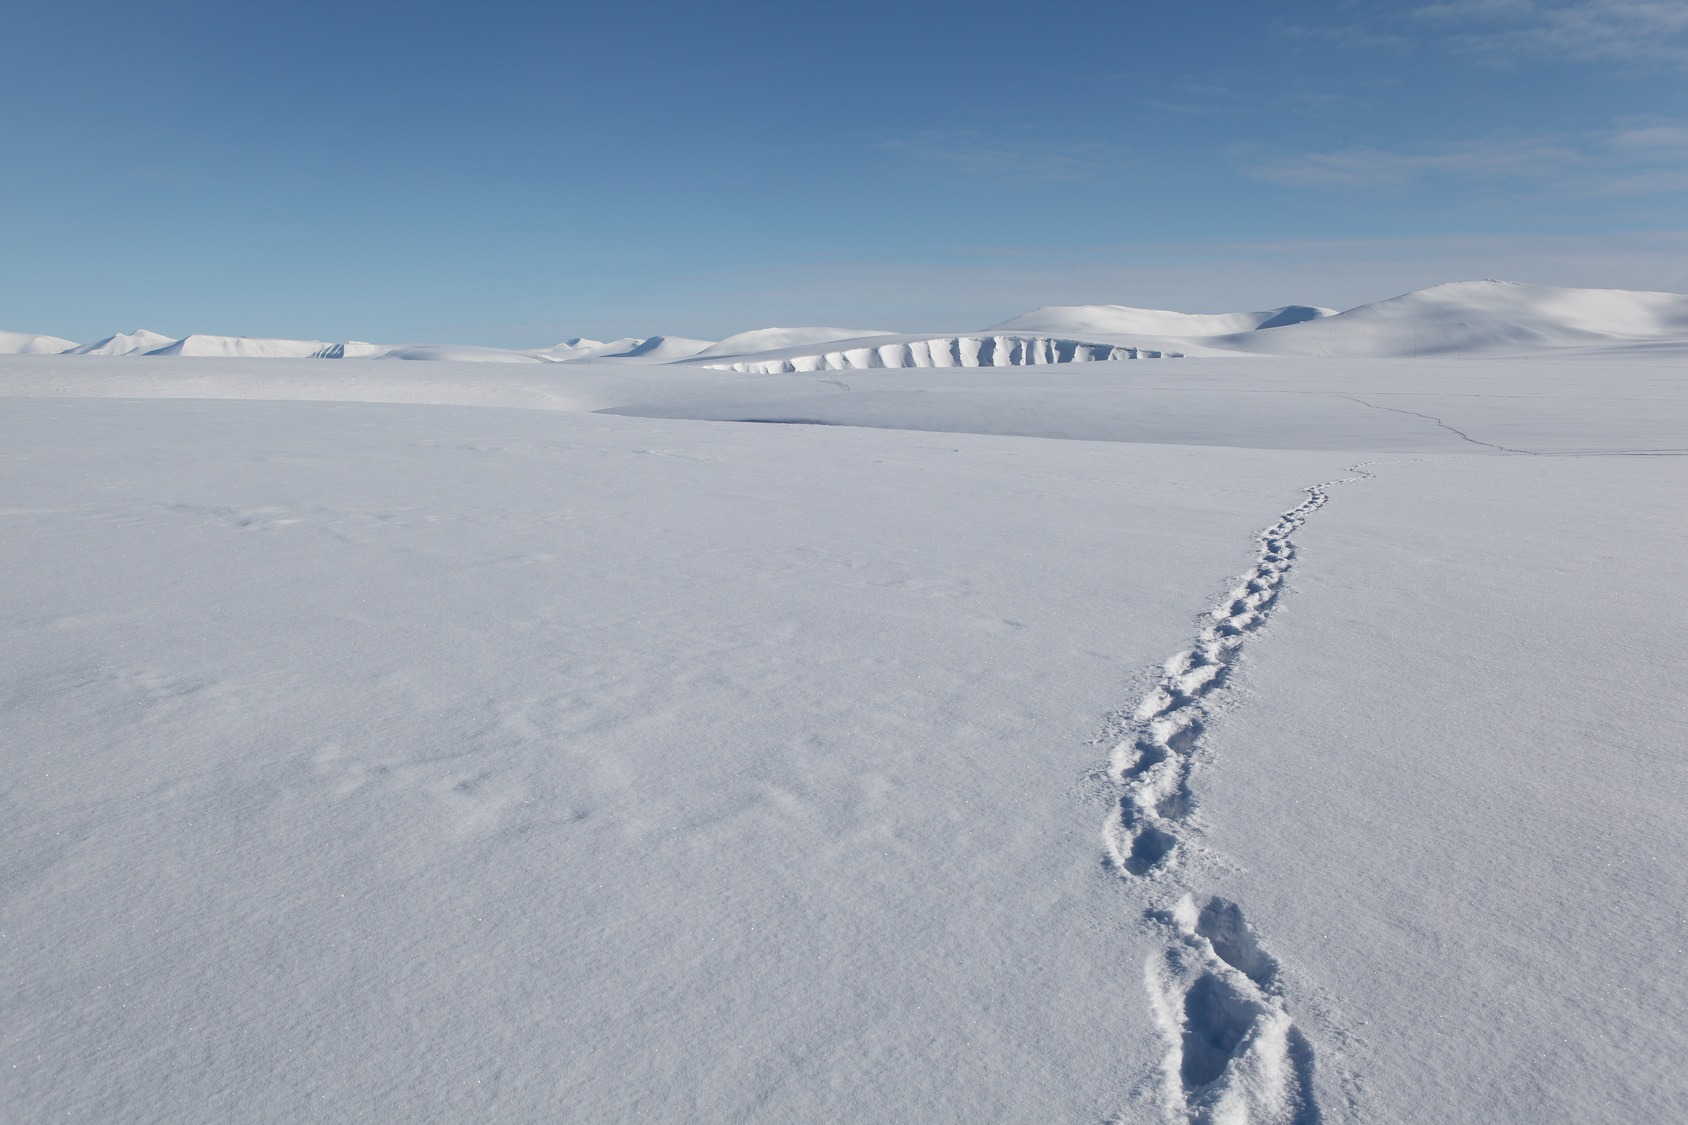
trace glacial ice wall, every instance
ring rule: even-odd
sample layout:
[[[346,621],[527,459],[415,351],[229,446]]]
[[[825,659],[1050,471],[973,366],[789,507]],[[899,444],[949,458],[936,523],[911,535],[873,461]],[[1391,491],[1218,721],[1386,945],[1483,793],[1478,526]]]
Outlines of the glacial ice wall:
[[[775,374],[819,371],[904,368],[1017,366],[1132,359],[1182,357],[1182,353],[1040,336],[956,336],[873,345],[814,354],[703,365],[711,369],[753,374]]]

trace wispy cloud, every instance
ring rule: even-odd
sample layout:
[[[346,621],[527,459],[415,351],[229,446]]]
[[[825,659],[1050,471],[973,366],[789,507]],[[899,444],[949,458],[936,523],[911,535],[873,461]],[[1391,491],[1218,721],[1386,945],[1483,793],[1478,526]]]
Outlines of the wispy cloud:
[[[921,132],[910,137],[879,142],[875,147],[904,154],[912,159],[967,175],[1000,181],[1080,182],[1101,180],[1106,173],[1131,162],[1127,153],[1116,145],[1099,142],[1006,141],[970,132]]]
[[[1507,62],[1556,58],[1634,62],[1645,61],[1688,66],[1688,0],[1449,0],[1418,8],[1413,14],[1423,24],[1440,29],[1449,47]]]
[[[785,265],[673,279],[671,288],[640,293],[641,308],[658,303],[670,313],[657,328],[682,335],[710,338],[769,324],[857,323],[908,331],[977,329],[1041,305],[1112,303],[1195,312],[1264,309],[1295,302],[1345,308],[1441,282],[1491,277],[1546,284],[1674,291],[1688,291],[1688,231],[1653,230],[1622,233],[1485,235],[1468,233],[1422,238],[1132,245],[995,246],[924,261],[862,260]],[[567,330],[601,339],[656,330],[647,322],[607,322],[585,319]],[[539,332],[531,342],[554,342]]]
[[[1458,142],[1414,151],[1397,151],[1361,146],[1326,152],[1299,153],[1248,162],[1244,170],[1252,178],[1285,186],[1338,189],[1400,190],[1428,182],[1465,181],[1505,182],[1535,194],[1568,199],[1657,195],[1688,190],[1688,124],[1662,119],[1629,119],[1601,132]]]
[[[1367,18],[1325,25],[1280,24],[1278,31],[1289,37],[1347,47],[1407,52],[1425,46],[1471,55],[1501,65],[1560,60],[1688,67],[1688,0],[1443,0],[1414,8],[1390,6]]]

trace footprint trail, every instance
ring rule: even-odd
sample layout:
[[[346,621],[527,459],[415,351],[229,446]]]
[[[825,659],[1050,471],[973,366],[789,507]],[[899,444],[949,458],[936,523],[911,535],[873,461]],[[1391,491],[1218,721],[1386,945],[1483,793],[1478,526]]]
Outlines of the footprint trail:
[[[1242,645],[1272,614],[1297,553],[1292,536],[1328,499],[1328,487],[1372,477],[1361,464],[1350,469],[1358,475],[1307,487],[1307,499],[1260,533],[1257,563],[1203,620],[1193,645],[1167,660],[1157,681],[1131,714],[1115,718],[1107,777],[1116,791],[1103,833],[1108,865],[1165,905],[1149,911],[1148,918],[1164,930],[1167,944],[1145,966],[1152,1013],[1167,1045],[1157,1085],[1164,1119],[1196,1125],[1312,1125],[1322,1119],[1313,1094],[1313,1050],[1284,1008],[1276,961],[1263,950],[1238,904],[1197,893],[1187,885],[1197,864],[1191,779],[1207,720],[1220,704]]]

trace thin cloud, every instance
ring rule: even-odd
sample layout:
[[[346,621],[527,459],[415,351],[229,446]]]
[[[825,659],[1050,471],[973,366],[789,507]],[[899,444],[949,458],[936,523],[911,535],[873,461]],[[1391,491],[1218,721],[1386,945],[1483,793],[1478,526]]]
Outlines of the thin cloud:
[[[1043,305],[1113,303],[1196,312],[1265,309],[1295,302],[1345,308],[1446,281],[1494,277],[1545,284],[1683,292],[1688,289],[1688,231],[1656,230],[1578,234],[1452,235],[1413,238],[1107,245],[995,246],[955,252],[952,261],[859,260],[785,265],[675,279],[670,289],[640,296],[645,306],[658,299],[677,314],[659,327],[677,334],[713,338],[765,324],[870,324],[910,331],[976,329]],[[622,322],[584,321],[567,330],[603,339],[652,329]]]
[[[1450,28],[1444,41],[1454,49],[1507,62],[1552,59],[1623,61],[1688,65],[1688,0],[1577,0],[1555,3],[1532,0],[1451,0],[1418,8],[1412,15],[1430,25]]]
[[[1538,179],[1559,175],[1582,160],[1580,152],[1549,142],[1533,140],[1500,144],[1469,142],[1436,152],[1406,153],[1361,146],[1323,153],[1305,153],[1282,157],[1247,169],[1250,177],[1284,186],[1332,188],[1400,188],[1438,176],[1484,180],[1507,179]]]
[[[1256,161],[1243,169],[1251,178],[1290,187],[1397,191],[1436,181],[1507,182],[1537,194],[1561,198],[1594,198],[1669,194],[1688,189],[1688,126],[1676,121],[1631,119],[1603,132],[1514,139],[1468,141],[1410,152],[1359,146],[1328,152],[1300,153]]]
[[[1311,26],[1281,23],[1277,31],[1286,37],[1357,49],[1387,50],[1403,53],[1426,48],[1457,52],[1503,66],[1552,61],[1617,62],[1635,66],[1688,67],[1688,0],[1444,0],[1411,8],[1393,8],[1353,22]]]

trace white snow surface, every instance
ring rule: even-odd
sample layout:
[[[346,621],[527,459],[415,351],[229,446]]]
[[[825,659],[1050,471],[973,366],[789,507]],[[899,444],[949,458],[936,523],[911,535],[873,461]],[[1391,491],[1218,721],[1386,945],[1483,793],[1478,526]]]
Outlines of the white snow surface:
[[[9,984],[0,1105],[13,1120],[1428,1122],[1672,1121],[1688,1112],[1688,965],[1682,591],[1688,584],[1688,395],[1665,301],[1618,303],[1655,309],[1655,336],[1511,357],[1254,358],[763,374],[678,365],[26,355],[0,359],[8,485],[0,556],[5,572],[0,971]]]

